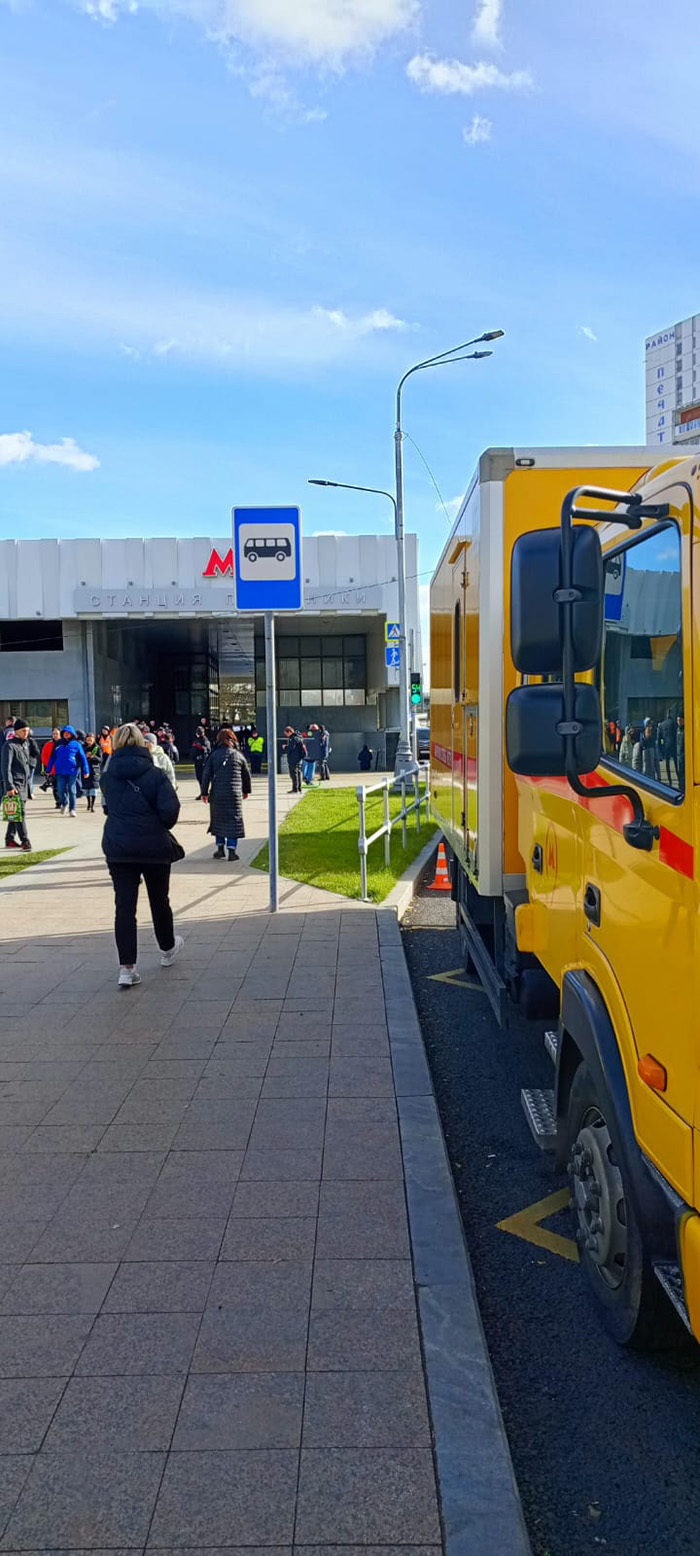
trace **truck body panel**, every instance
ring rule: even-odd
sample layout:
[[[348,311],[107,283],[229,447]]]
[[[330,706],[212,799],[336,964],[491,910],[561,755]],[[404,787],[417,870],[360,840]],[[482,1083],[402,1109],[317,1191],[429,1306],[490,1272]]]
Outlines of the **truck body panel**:
[[[431,591],[433,732],[431,754],[434,811],[454,855],[461,914],[465,892],[475,920],[487,923],[478,902],[494,903],[494,922],[509,923],[505,903],[517,904],[510,916],[513,942],[498,970],[514,994],[523,967],[537,965],[561,991],[569,974],[585,974],[598,992],[612,1027],[641,1161],[649,1162],[692,1222],[676,1235],[687,1252],[686,1280],[700,1280],[700,1154],[695,1132],[700,1126],[700,1048],[698,944],[700,804],[700,700],[694,686],[694,668],[700,665],[700,458],[695,451],[655,464],[653,450],[490,450],[482,458],[437,568]],[[514,543],[526,531],[558,527],[564,495],[582,485],[641,492],[644,504],[669,505],[645,518],[631,533],[602,510],[599,526],[605,581],[603,644],[599,666],[583,676],[599,688],[604,740],[601,765],[583,781],[584,789],[626,783],[637,790],[655,839],[649,851],[633,848],[623,832],[634,811],[624,795],[586,798],[562,778],[515,777],[505,764],[504,713],[507,696],[524,678],[516,674],[510,650],[510,564]],[[665,1085],[658,1088],[639,1073],[639,1061],[647,1057],[663,1068]],[[700,1292],[694,1284],[685,1306],[700,1339]]]

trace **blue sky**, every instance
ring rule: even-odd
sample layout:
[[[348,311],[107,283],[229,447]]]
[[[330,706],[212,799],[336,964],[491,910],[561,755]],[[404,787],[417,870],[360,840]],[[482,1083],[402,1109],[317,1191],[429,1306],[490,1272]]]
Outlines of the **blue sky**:
[[[479,451],[488,445],[643,442],[643,336],[700,308],[697,260],[700,102],[696,79],[698,24],[693,0],[678,0],[668,29],[649,0],[589,0],[585,6],[536,0],[12,0],[0,0],[0,535],[15,536],[226,533],[231,504],[302,502],[306,528],[360,531],[390,524],[388,504],[348,494],[313,492],[305,478],[314,475],[381,486],[392,485],[393,396],[397,377],[411,363],[488,328],[506,329],[491,359],[421,375],[406,389],[405,424],[431,467],[448,505],[464,488]],[[406,444],[407,525],[419,531],[426,576],[442,545],[448,524],[417,452]]]

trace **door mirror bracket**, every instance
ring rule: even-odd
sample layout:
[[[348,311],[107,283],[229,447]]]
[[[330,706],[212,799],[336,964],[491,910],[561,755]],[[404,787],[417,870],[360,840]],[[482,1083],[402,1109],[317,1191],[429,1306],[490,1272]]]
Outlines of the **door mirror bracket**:
[[[626,510],[623,514],[610,515],[611,519],[633,530],[641,527],[642,517],[651,516],[656,517],[667,516],[668,505],[642,505],[640,494],[616,492],[602,488],[580,487],[568,493],[561,507],[561,584],[560,591],[563,621],[562,668],[564,718],[558,729],[565,742],[565,768],[567,780],[576,793],[589,800],[623,796],[629,800],[633,809],[633,820],[623,825],[623,835],[628,844],[638,850],[651,851],[654,840],[660,836],[659,830],[645,816],[643,805],[637,790],[626,784],[600,785],[590,788],[582,784],[575,758],[575,737],[577,733],[575,714],[576,691],[573,613],[578,591],[572,587],[573,519],[600,521],[601,509],[583,509],[578,505],[582,497],[614,502]]]

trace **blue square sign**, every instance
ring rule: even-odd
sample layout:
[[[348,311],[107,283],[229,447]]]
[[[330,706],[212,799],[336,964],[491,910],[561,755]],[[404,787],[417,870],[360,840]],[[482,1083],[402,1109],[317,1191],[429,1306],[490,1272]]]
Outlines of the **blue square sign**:
[[[394,669],[400,667],[400,645],[397,643],[391,643],[386,645],[385,651],[386,667]]]
[[[237,508],[232,509],[236,604],[238,610],[269,612],[301,610],[303,604],[303,588],[301,542],[301,513],[299,507]]]

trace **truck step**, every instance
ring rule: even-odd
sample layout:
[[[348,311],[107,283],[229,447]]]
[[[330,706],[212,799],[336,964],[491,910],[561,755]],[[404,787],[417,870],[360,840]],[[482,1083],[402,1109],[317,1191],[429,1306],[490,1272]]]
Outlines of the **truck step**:
[[[544,1043],[546,1050],[552,1061],[556,1066],[557,1055],[559,1043],[559,1034],[558,1030],[547,1030],[544,1035]]]
[[[556,1121],[554,1111],[554,1090],[546,1089],[524,1088],[521,1091],[521,1101],[526,1118],[535,1142],[541,1150],[554,1150],[556,1143]]]
[[[692,1334],[692,1330],[685,1301],[682,1273],[679,1265],[672,1263],[656,1263],[654,1267],[655,1276],[668,1296],[679,1315],[688,1329]]]

